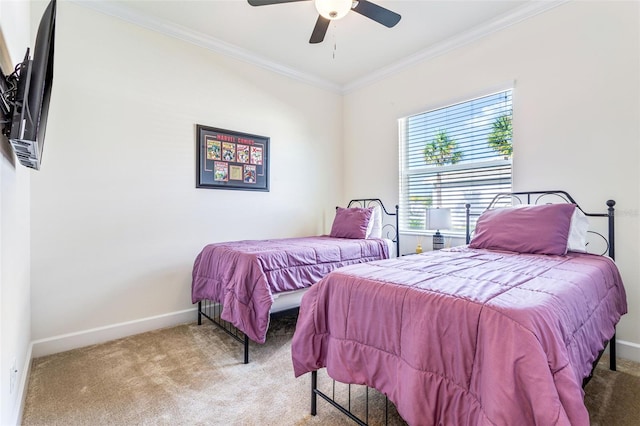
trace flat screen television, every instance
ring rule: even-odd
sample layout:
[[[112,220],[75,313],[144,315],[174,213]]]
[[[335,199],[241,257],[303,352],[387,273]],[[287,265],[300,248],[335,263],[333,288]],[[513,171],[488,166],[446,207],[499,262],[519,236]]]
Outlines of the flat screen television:
[[[15,72],[6,78],[16,80],[11,83],[15,90],[8,119],[10,127],[6,133],[20,163],[25,166],[39,170],[41,162],[52,87],[56,9],[56,0],[51,0],[46,9],[39,24],[32,59],[28,48],[24,59],[16,68]]]

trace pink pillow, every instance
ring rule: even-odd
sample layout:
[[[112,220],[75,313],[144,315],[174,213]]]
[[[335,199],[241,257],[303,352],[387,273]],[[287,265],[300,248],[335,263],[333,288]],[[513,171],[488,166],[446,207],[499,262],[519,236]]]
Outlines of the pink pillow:
[[[331,237],[342,238],[365,239],[369,222],[372,216],[373,208],[341,208],[339,207],[336,212],[330,235]]]
[[[576,206],[572,204],[548,204],[544,205],[509,208],[502,208],[485,211],[477,221],[475,234],[468,247],[474,248],[495,249],[523,253],[549,254],[564,255],[567,250],[567,244],[572,216]]]

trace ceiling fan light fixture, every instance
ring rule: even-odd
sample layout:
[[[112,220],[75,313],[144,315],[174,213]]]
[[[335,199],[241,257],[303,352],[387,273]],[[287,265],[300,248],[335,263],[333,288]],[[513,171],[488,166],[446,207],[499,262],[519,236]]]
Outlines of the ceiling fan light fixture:
[[[339,19],[345,16],[349,11],[352,7],[353,0],[314,0],[315,6],[319,14],[325,18],[330,20],[334,20]]]

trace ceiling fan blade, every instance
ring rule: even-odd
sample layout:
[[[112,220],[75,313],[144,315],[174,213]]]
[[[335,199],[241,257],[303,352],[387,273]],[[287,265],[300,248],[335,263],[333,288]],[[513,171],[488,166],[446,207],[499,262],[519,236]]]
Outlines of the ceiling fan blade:
[[[377,22],[385,26],[390,28],[396,25],[400,21],[401,17],[399,14],[365,0],[359,0],[356,5],[352,10]]]
[[[252,6],[261,6],[275,4],[304,1],[309,1],[307,0],[248,0],[248,3]]]
[[[330,23],[330,20],[323,17],[319,15],[315,26],[312,33],[309,43],[315,44],[317,43],[321,43],[324,39],[326,33]]]

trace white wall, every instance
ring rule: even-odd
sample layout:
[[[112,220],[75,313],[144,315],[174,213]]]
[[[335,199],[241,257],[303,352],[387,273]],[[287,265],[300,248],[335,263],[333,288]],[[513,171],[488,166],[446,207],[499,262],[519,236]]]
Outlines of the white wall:
[[[16,163],[12,149],[6,138],[0,135],[0,424],[15,424],[19,417],[22,392],[27,375],[30,358],[30,316],[29,259],[30,255],[29,234],[29,171]],[[8,74],[13,70],[13,66],[22,59],[30,39],[29,12],[29,4],[25,2],[1,2],[0,7],[0,45],[2,71]],[[14,366],[17,371],[11,392],[10,372]]]
[[[341,201],[342,163],[339,146],[342,129],[342,101],[340,95],[302,84],[257,67],[133,25],[68,2],[58,2],[55,69],[50,117],[41,171],[31,177],[32,271],[32,328],[35,356],[57,349],[40,349],[52,340],[119,324],[175,314],[175,320],[197,318],[190,299],[191,269],[196,255],[206,243],[236,239],[299,236],[328,232],[336,202]],[[196,123],[271,137],[270,192],[195,189],[195,129]]]
[[[190,300],[190,272],[194,257],[205,243],[231,239],[291,236],[327,231],[335,204],[352,197],[376,196],[388,201],[398,200],[397,119],[514,80],[514,186],[518,189],[562,188],[570,191],[587,210],[599,211],[608,197],[617,200],[617,258],[628,291],[629,311],[618,328],[622,355],[640,360],[639,308],[640,304],[640,267],[637,250],[639,199],[640,84],[639,7],[638,2],[572,2],[343,97],[338,96],[65,2],[59,2],[54,88],[42,170],[34,173],[16,164],[6,141],[0,141],[0,424],[14,424],[19,415],[21,388],[9,394],[9,367],[16,358],[19,387],[24,386],[31,354],[29,344],[33,339],[43,354],[55,347],[50,342],[87,343],[86,334],[124,324],[113,336],[135,329],[129,325],[166,315],[168,322],[195,317]],[[265,193],[195,189],[195,123],[271,136],[271,192]],[[1,2],[0,30],[15,65],[30,40],[28,2]],[[39,17],[44,5],[36,1],[32,15]]]
[[[397,118],[479,94],[505,82],[514,81],[514,145],[513,180],[515,190],[565,189],[589,212],[606,212],[605,200],[614,199],[617,203],[616,258],[625,282],[629,307],[618,328],[620,355],[640,361],[640,267],[638,259],[640,180],[638,172],[640,161],[640,2],[570,2],[523,22],[429,61],[423,62],[381,82],[346,95],[344,103],[345,179],[345,197],[372,191],[390,199],[398,199],[398,157]],[[410,251],[415,247],[416,239],[406,236],[403,251]]]

